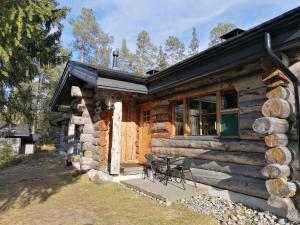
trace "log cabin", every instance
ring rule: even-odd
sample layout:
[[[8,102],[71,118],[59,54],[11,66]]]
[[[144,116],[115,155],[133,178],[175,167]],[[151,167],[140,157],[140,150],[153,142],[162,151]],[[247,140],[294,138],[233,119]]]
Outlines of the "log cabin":
[[[246,31],[234,31],[224,35],[225,41],[184,60],[161,71],[152,70],[146,76],[120,72],[116,66],[110,69],[69,61],[65,68],[51,102],[51,110],[65,113],[61,131],[63,150],[70,154],[80,155],[81,168],[105,171],[113,175],[119,175],[123,165],[134,163],[145,163],[145,153],[174,155],[193,158],[193,172],[197,182],[262,200],[271,206],[277,213],[299,222],[300,203],[299,118],[300,41],[300,7],[299,7]]]

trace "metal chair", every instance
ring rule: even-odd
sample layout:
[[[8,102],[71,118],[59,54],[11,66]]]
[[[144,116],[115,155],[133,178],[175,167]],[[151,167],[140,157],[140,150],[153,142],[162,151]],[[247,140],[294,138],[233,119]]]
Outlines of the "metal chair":
[[[153,180],[151,181],[155,182],[155,178],[158,172],[159,173],[163,173],[163,167],[165,167],[165,164],[163,162],[159,161],[155,158],[153,154],[149,153],[145,154],[145,156],[147,163],[144,167],[142,176],[144,180],[146,178],[146,174],[148,178],[149,176],[148,170],[152,170],[151,171],[153,175]]]
[[[180,178],[180,183],[182,183],[183,187],[184,191],[185,190],[185,186],[184,183],[186,183],[185,175],[188,174],[190,174],[192,180],[195,186],[196,189],[197,187],[197,186],[191,170],[191,168],[192,158],[181,158],[181,159],[174,161],[173,164],[175,166],[171,167],[171,175],[174,177],[176,177]]]

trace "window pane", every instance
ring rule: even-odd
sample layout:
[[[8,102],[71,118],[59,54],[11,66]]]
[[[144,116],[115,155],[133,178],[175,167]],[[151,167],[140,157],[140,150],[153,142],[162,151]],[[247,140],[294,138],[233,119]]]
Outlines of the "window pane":
[[[201,108],[201,114],[211,113],[215,113],[216,111],[216,95],[209,95],[201,97],[200,96]]]
[[[200,135],[215,135],[217,134],[216,129],[216,115],[214,114],[211,114],[207,115],[202,115],[201,118],[201,126]]]
[[[222,93],[222,98],[221,105],[222,103],[221,109],[229,109],[238,108],[237,92],[234,90],[229,90],[231,91],[226,91]]]
[[[200,103],[199,98],[194,98],[189,100],[189,119],[190,135],[196,136],[194,135],[200,135],[200,121],[199,117]]]
[[[221,116],[221,135],[224,136],[239,136],[238,116],[238,115],[239,114],[225,114]]]
[[[174,120],[175,124],[175,135],[183,135],[183,112],[184,110],[183,101],[179,101],[175,103],[175,116]]]

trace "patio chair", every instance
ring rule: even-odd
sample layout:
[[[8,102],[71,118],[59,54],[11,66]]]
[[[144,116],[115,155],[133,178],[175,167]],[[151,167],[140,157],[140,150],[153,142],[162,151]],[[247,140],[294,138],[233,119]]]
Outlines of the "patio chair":
[[[163,173],[163,169],[165,166],[165,164],[163,162],[159,161],[155,158],[153,154],[148,153],[144,155],[147,161],[147,163],[144,168],[143,170],[143,174],[142,175],[144,180],[146,178],[146,174],[148,178],[149,176],[149,175],[148,171],[150,170],[151,171],[153,175],[153,180],[151,181],[155,182],[155,178],[158,172],[159,173]]]
[[[185,176],[186,178],[186,174],[189,174],[195,186],[196,189],[197,187],[197,186],[191,170],[191,168],[192,158],[182,158],[173,162],[174,167],[173,165],[171,168],[171,174],[173,177],[177,177],[180,179],[180,183],[182,183],[183,187],[184,191],[185,189],[185,185],[186,181]]]

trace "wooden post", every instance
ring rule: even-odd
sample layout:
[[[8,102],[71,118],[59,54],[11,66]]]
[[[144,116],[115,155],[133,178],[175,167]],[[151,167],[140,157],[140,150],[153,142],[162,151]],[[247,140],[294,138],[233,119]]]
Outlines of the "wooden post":
[[[68,127],[68,146],[67,153],[68,155],[72,155],[74,152],[74,144],[75,128],[75,123],[74,125],[70,119]]]
[[[122,112],[122,102],[120,101],[116,101],[114,105],[113,120],[113,130],[112,139],[111,158],[111,162],[110,173],[113,174],[119,174],[120,172],[120,164],[121,144],[121,132]]]

